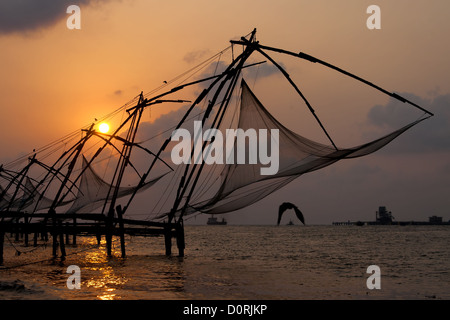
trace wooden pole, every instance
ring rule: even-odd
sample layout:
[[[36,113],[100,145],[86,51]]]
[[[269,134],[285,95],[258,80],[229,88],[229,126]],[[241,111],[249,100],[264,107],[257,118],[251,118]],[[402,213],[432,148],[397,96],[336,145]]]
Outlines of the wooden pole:
[[[26,248],[28,245],[28,239],[29,241],[28,232],[28,218],[27,214],[24,214],[24,225],[23,229],[24,235],[24,244]]]
[[[46,241],[48,241],[48,235],[47,228],[45,225],[45,228],[43,232],[41,234],[41,240]]]
[[[60,220],[59,222],[59,235],[60,241],[59,246],[60,244],[61,258],[63,258],[64,259],[66,255],[64,240],[64,230],[62,226],[62,222]]]
[[[177,245],[179,252],[179,257],[184,257],[185,242],[184,229],[183,221],[181,220],[176,226],[176,235]]]
[[[112,217],[113,215],[108,214],[106,221],[106,226],[105,235],[107,250],[107,256],[110,257],[112,256]]]
[[[76,219],[74,216],[73,221],[73,246],[76,246],[77,244],[77,238],[76,223]]]
[[[165,246],[166,255],[169,256],[171,255],[171,248],[172,244],[171,237],[171,232],[170,223],[167,223],[164,227]]]
[[[120,241],[121,245],[121,249],[122,257],[124,258],[126,255],[125,241],[124,232],[124,226],[122,214],[122,209],[120,205],[116,207],[116,210],[119,222]]]
[[[3,265],[3,252],[4,240],[4,236],[5,234],[3,229],[3,225],[0,222],[0,265]]]
[[[56,213],[53,209],[52,211],[51,209],[50,214],[52,217],[52,236],[53,244],[52,249],[53,257],[56,257],[57,255],[57,249],[58,245],[57,236],[57,230],[56,217]]]
[[[66,238],[66,244],[70,244],[69,229],[69,224],[70,223],[66,222],[66,230],[65,234]]]
[[[19,218],[17,218],[15,219],[16,227],[15,240],[16,242],[19,241],[19,237],[20,225]]]
[[[97,225],[97,229],[96,233],[97,231],[96,235],[97,241],[98,246],[100,246],[101,242],[101,236],[100,227],[101,226]]]

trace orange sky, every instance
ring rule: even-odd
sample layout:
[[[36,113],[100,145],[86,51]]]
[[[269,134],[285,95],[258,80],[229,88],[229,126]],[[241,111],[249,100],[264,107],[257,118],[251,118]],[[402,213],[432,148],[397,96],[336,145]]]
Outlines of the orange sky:
[[[142,91],[147,92],[191,67],[201,60],[189,63],[183,59],[189,54],[195,52],[204,59],[228,46],[230,39],[235,39],[257,28],[257,38],[261,43],[297,52],[303,51],[355,73],[391,91],[412,93],[424,99],[450,94],[450,45],[448,39],[450,3],[446,0],[348,1],[244,1],[240,0],[214,1],[184,1],[111,0],[93,4],[86,0],[81,3],[81,30],[66,29],[66,20],[69,15],[64,12],[54,22],[44,26],[38,25],[25,32],[0,32],[0,106],[2,122],[0,129],[0,163],[6,162],[71,132],[116,109]],[[317,111],[323,120],[335,131],[349,121],[354,126],[364,124],[369,110],[374,104],[387,104],[388,98],[351,88],[350,83],[317,66],[293,60],[283,60],[292,75],[302,81],[308,80],[303,86],[318,104]],[[381,7],[382,30],[368,30],[366,26],[366,7],[375,3]],[[270,80],[261,81],[259,89],[265,99],[271,102]],[[288,121],[290,117],[289,101],[285,101],[278,113]],[[436,208],[436,214],[449,217],[446,205],[450,204],[444,200]],[[404,163],[404,158],[397,163],[390,158],[393,164]],[[155,108],[153,119],[159,114]],[[368,104],[366,97],[374,98]],[[419,217],[426,219],[428,212]]]

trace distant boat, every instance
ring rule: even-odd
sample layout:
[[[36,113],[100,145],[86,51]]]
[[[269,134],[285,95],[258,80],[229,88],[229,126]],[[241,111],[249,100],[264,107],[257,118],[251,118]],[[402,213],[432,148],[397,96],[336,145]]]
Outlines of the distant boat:
[[[215,217],[213,216],[209,218],[208,217],[207,225],[227,225],[227,221],[223,217],[221,221],[217,221],[219,220]]]

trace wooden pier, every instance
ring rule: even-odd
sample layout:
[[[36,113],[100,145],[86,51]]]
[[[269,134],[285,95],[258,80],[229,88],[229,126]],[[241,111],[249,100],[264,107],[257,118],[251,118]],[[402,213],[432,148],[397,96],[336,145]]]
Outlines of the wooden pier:
[[[120,205],[116,210],[118,216],[111,218],[103,214],[83,213],[70,214],[56,213],[39,213],[29,214],[21,212],[0,212],[0,265],[2,265],[4,260],[3,255],[3,248],[6,234],[14,235],[15,240],[23,239],[25,246],[37,246],[37,242],[39,237],[43,240],[48,240],[50,235],[52,239],[52,256],[57,258],[59,250],[62,260],[66,256],[65,245],[71,242],[76,245],[78,236],[96,236],[99,243],[102,236],[106,238],[106,255],[112,256],[112,241],[113,237],[120,237],[121,256],[125,258],[126,252],[125,235],[149,237],[156,236],[164,236],[165,241],[165,251],[166,255],[172,255],[172,238],[176,238],[177,245],[179,256],[184,256],[185,241],[184,236],[184,226],[182,221],[176,223],[154,222],[142,220],[126,219],[122,217]]]

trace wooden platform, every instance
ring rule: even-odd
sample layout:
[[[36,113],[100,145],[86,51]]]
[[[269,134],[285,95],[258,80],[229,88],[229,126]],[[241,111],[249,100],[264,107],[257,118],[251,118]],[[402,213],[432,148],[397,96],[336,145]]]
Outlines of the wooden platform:
[[[182,222],[178,223],[174,223],[154,222],[142,220],[126,219],[122,218],[120,207],[117,207],[117,217],[111,218],[103,214],[85,213],[68,214],[46,213],[26,214],[28,213],[7,211],[0,212],[0,265],[3,264],[3,249],[5,234],[9,233],[19,239],[19,235],[21,235],[26,246],[31,245],[36,245],[36,242],[39,237],[48,239],[49,234],[52,238],[53,244],[52,248],[54,257],[58,256],[58,248],[62,258],[66,256],[65,249],[65,243],[69,242],[72,237],[72,243],[76,245],[77,237],[82,236],[96,236],[99,242],[104,235],[107,243],[107,255],[111,257],[112,251],[112,240],[113,236],[120,237],[122,258],[126,256],[125,235],[150,237],[157,236],[165,236],[165,243],[166,255],[171,255],[172,238],[176,238],[179,256],[184,256],[184,227]],[[33,235],[33,243],[30,243],[30,235]]]

